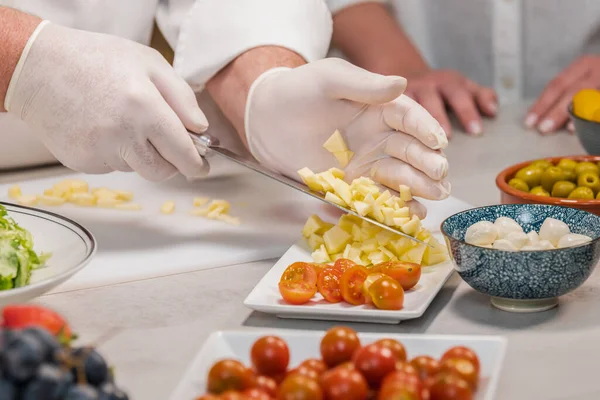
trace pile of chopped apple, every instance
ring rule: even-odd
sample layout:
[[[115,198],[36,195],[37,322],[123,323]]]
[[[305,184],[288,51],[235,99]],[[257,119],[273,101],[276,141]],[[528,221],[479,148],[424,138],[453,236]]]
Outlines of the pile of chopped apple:
[[[303,235],[307,240],[310,247],[313,251],[312,256],[313,260],[318,263],[329,263],[341,258],[349,259],[360,265],[368,266],[388,261],[397,261],[410,262],[427,266],[435,265],[447,260],[448,256],[446,248],[433,237],[430,231],[421,227],[414,237],[432,246],[430,247],[393,233],[352,215],[343,215],[336,225],[322,221],[318,216],[314,215],[308,219],[303,229]]]

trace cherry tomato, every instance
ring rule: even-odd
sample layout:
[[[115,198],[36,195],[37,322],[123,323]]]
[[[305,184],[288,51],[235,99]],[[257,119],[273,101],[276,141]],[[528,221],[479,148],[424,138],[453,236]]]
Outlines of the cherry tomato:
[[[429,356],[418,356],[410,361],[410,363],[417,371],[421,379],[424,380],[431,376],[435,376],[440,370],[440,363],[435,359]]]
[[[373,283],[386,275],[379,273],[369,273],[367,277],[363,283],[361,290],[365,299],[366,304],[372,304],[372,300],[368,290],[372,284]]]
[[[209,372],[207,385],[209,393],[220,394],[230,390],[237,391],[242,391],[254,386],[254,379],[252,372],[242,364],[240,362],[233,360],[221,360],[213,365]]]
[[[316,371],[320,374],[324,373],[327,369],[327,365],[321,360],[317,359],[307,359],[300,364],[300,366],[305,366]]]
[[[417,284],[421,276],[421,265],[412,263],[397,261],[389,261],[378,264],[373,267],[373,270],[384,274],[398,281],[404,290],[409,290]]]
[[[342,272],[338,269],[331,267],[325,269],[319,276],[317,282],[317,288],[319,293],[323,296],[325,300],[331,303],[338,303],[343,300],[340,285],[340,281],[342,276]]]
[[[331,266],[327,264],[309,263],[314,269],[316,272],[318,277],[325,269],[330,267]]]
[[[377,308],[385,310],[398,310],[402,309],[404,301],[404,291],[398,282],[390,277],[385,276],[370,285],[369,292],[373,303]]]
[[[268,393],[264,391],[257,388],[253,388],[247,390],[243,392],[244,397],[245,395],[245,400],[271,400],[272,398]]]
[[[321,385],[323,389],[326,400],[366,400],[368,395],[369,388],[365,379],[358,370],[337,367],[324,373],[321,380]]]
[[[227,391],[220,395],[219,400],[246,400],[246,396],[241,393],[237,391]]]
[[[326,365],[331,368],[348,361],[351,361],[354,353],[361,346],[360,341],[355,331],[349,328],[343,327],[334,327],[327,331],[320,344],[320,350],[322,358]]]
[[[349,361],[338,365],[334,368],[340,368],[344,369],[355,370],[356,368],[355,364],[351,361]]]
[[[288,366],[290,355],[288,346],[281,338],[273,336],[266,336],[257,340],[253,345],[251,349],[251,361],[253,366],[260,375],[272,376],[284,373],[286,372]]]
[[[273,397],[277,396],[277,382],[273,378],[265,376],[258,376],[255,381],[257,389],[261,390]]]
[[[389,348],[394,355],[397,361],[407,361],[407,355],[405,347],[399,342],[393,339],[382,339],[375,342],[375,343],[382,347]]]
[[[382,383],[378,400],[385,400],[399,398],[399,399],[404,398],[399,395],[404,395],[406,399],[412,399],[421,400],[424,387],[418,376],[408,373],[399,371],[395,371],[386,376]]]
[[[298,282],[300,281],[316,285],[318,275],[313,263],[299,262],[295,262],[287,267],[281,277],[280,281],[287,281]]]
[[[286,378],[279,387],[277,399],[280,400],[295,400],[299,399],[306,400],[323,400],[323,393],[317,381],[298,374],[294,374]]]
[[[304,304],[308,302],[313,298],[317,291],[317,287],[307,283],[303,282],[280,281],[278,286],[280,293],[285,301],[291,304],[296,305],[300,305]]]
[[[470,386],[474,391],[477,389],[478,383],[479,378],[477,370],[475,366],[472,361],[462,358],[448,358],[441,362],[441,366],[440,371],[443,372],[455,374],[460,377],[464,379]]]
[[[318,378],[319,380],[321,374],[315,370],[307,366],[306,366],[301,365],[296,368],[288,372],[287,376],[290,376],[294,374],[299,374],[318,381]]]
[[[473,392],[469,385],[465,380],[454,374],[441,373],[436,376],[434,381],[429,389],[432,400],[473,400]]]
[[[466,359],[472,362],[476,369],[479,375],[480,369],[480,362],[478,357],[476,353],[472,350],[466,347],[462,346],[456,346],[446,351],[443,355],[441,359],[442,362],[447,359],[452,358]]]
[[[410,374],[412,374],[418,377],[419,377],[419,373],[415,367],[413,365],[406,361],[397,361],[395,367],[396,367],[396,371],[404,372]]]
[[[362,292],[362,286],[368,275],[368,269],[357,265],[344,271],[340,281],[341,291],[343,299],[350,304],[355,305],[360,305],[365,303],[365,297]]]
[[[380,385],[384,377],[395,370],[396,358],[392,351],[388,348],[383,347],[373,343],[359,349],[355,353],[353,357],[353,361],[356,368],[365,378],[371,388],[378,388]]]
[[[340,258],[334,262],[334,268],[339,269],[342,273],[346,271],[346,270],[356,266],[357,264],[354,262],[348,259]]]

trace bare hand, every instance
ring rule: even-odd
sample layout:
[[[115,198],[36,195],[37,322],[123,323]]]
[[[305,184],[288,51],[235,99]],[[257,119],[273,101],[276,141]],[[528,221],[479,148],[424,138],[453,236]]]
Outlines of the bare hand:
[[[481,118],[482,114],[491,117],[495,116],[497,109],[497,100],[495,92],[489,88],[481,86],[455,71],[447,70],[432,70],[423,75],[408,79],[408,87],[405,94],[417,101],[441,124],[448,137],[452,135],[451,128],[446,109],[446,104],[455,113],[460,123],[467,133],[480,136],[483,132]]]
[[[525,119],[525,125],[530,128],[535,126],[541,134],[548,134],[554,132],[565,126],[569,120],[568,107],[573,97],[579,90],[587,88],[600,88],[600,56],[592,55],[587,55],[581,57],[574,62],[550,82],[534,104],[530,109]],[[572,123],[567,127],[572,131]]]

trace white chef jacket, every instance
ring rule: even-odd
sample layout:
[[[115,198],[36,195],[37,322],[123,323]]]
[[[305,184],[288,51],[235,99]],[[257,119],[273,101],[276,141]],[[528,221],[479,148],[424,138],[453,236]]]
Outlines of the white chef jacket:
[[[329,46],[332,28],[331,15],[323,0],[0,0],[0,6],[12,7],[68,27],[111,34],[139,42],[147,45],[150,41],[155,18],[163,34],[175,52],[176,69],[197,89],[201,89],[205,82],[238,55],[249,49],[262,45],[276,45],[292,49],[309,61],[324,58]],[[54,158],[31,131],[30,127],[10,114],[0,112],[0,169],[17,168],[55,162]],[[210,123],[214,126],[211,114],[218,114],[218,109],[210,104],[205,111]]]
[[[480,84],[495,88],[502,102],[534,98],[538,96],[546,84],[579,56],[586,53],[600,54],[600,0],[388,0],[397,18],[433,68],[453,69],[457,70]],[[336,0],[334,13],[344,7],[362,1],[358,0]]]

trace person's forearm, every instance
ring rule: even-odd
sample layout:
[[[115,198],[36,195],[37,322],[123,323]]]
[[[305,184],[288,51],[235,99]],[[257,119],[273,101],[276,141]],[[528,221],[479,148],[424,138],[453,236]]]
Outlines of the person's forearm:
[[[275,46],[265,46],[252,49],[239,56],[224,68],[220,72],[207,82],[206,89],[236,130],[245,144],[244,121],[244,115],[248,93],[252,84],[263,72],[276,67],[288,67],[293,68],[307,63],[300,55],[288,49]]]
[[[345,8],[334,15],[333,22],[333,45],[338,48],[356,65],[373,72],[388,75],[398,75],[408,77],[417,76],[429,70],[426,62],[417,49],[383,4],[377,3],[363,3]]]
[[[37,17],[6,7],[0,6],[0,112],[5,112],[4,106],[4,102],[9,83],[22,52],[29,38],[41,20]]]

